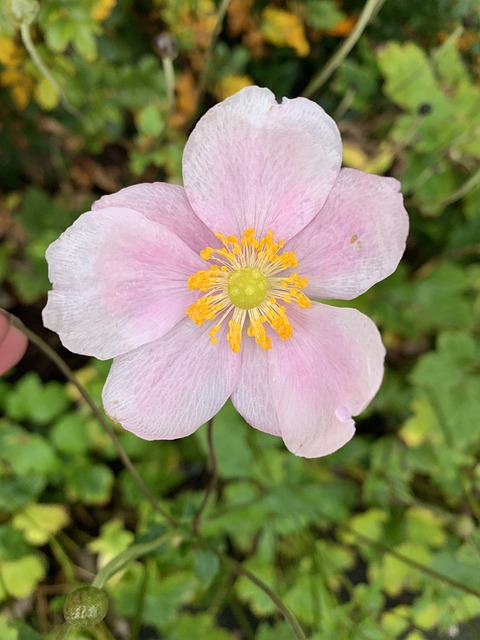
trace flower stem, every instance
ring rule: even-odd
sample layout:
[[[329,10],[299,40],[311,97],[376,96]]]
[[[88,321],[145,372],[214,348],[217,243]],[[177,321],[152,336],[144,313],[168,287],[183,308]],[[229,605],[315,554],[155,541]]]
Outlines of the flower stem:
[[[360,16],[354,28],[346,40],[340,46],[327,63],[316,76],[314,76],[302,94],[305,97],[310,97],[317,92],[320,87],[325,83],[348,55],[355,45],[364,31],[370,21],[383,5],[386,0],[367,0]]]
[[[63,106],[71,115],[78,119],[84,124],[88,122],[85,116],[71,104],[59,84],[41,58],[35,46],[31,37],[29,24],[23,22],[20,27],[20,32],[23,43],[39,72],[51,83],[60,99]]]
[[[202,501],[192,523],[192,531],[196,536],[198,533],[201,517],[207,505],[210,496],[216,489],[218,478],[218,468],[213,439],[213,427],[214,419],[213,417],[208,421],[207,428],[207,434],[209,454],[210,459],[211,475],[210,481],[206,490]]]
[[[281,600],[269,586],[238,562],[229,556],[223,554],[218,551],[214,550],[218,557],[236,573],[247,578],[267,595],[275,605],[289,625],[294,635],[297,640],[306,640],[306,637],[300,625],[295,617]]]
[[[166,542],[171,533],[167,533],[153,540],[146,542],[133,545],[123,551],[109,561],[98,573],[93,581],[91,586],[95,587],[99,589],[103,589],[107,581],[131,562],[154,551]]]
[[[175,105],[175,76],[173,62],[172,58],[164,57],[166,58],[162,58],[162,65],[165,79],[165,83],[169,110],[172,111]]]
[[[216,22],[212,32],[210,40],[204,56],[203,66],[198,85],[197,96],[197,111],[200,106],[205,90],[208,72],[213,54],[214,48],[221,30],[221,27],[231,0],[222,0],[218,10]]]
[[[10,315],[11,323],[16,327],[27,337],[29,341],[40,349],[57,367],[61,372],[75,387],[91,410],[95,417],[105,430],[111,439],[125,468],[129,471],[133,479],[141,492],[156,512],[172,525],[176,525],[175,521],[166,511],[160,507],[149,491],[128,455],[124,450],[113,429],[86,390],[78,381],[74,373],[62,358],[41,338],[35,333],[26,327],[18,318]]]

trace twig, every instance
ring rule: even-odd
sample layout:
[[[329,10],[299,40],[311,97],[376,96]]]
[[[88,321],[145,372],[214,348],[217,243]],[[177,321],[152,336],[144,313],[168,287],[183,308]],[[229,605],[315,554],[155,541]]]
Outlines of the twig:
[[[379,11],[385,0],[367,0],[360,16],[354,28],[347,39],[341,45],[323,68],[310,82],[305,89],[302,95],[305,97],[311,97],[330,77],[347,56],[355,45],[373,16]]]
[[[21,24],[20,29],[21,36],[23,43],[29,54],[33,62],[39,71],[53,86],[63,106],[71,115],[80,120],[83,124],[88,123],[87,118],[71,104],[60,86],[50,71],[46,66],[40,56],[32,40],[30,32],[30,26],[25,22]]]
[[[343,524],[339,527],[347,531],[359,540],[380,551],[393,557],[407,565],[418,570],[423,573],[437,580],[442,581],[466,593],[480,598],[480,590],[475,589],[439,572],[408,557],[380,542],[371,539],[356,531],[352,528]]]
[[[254,574],[247,569],[240,563],[229,556],[223,554],[212,548],[211,550],[238,575],[244,576],[264,592],[268,596],[278,609],[290,627],[294,635],[297,640],[306,640],[306,637],[300,625],[295,617],[281,600],[270,587]]]
[[[210,496],[216,489],[218,478],[218,468],[214,445],[213,438],[213,427],[214,419],[213,417],[208,421],[207,428],[207,435],[211,472],[210,481],[206,490],[199,508],[192,522],[192,531],[196,536],[198,533],[201,517],[207,505]]]
[[[212,31],[210,41],[204,55],[203,67],[198,84],[197,97],[196,101],[197,105],[197,112],[199,108],[205,91],[207,76],[213,53],[216,42],[220,33],[222,24],[226,14],[230,0],[222,0],[219,8],[215,25]]]

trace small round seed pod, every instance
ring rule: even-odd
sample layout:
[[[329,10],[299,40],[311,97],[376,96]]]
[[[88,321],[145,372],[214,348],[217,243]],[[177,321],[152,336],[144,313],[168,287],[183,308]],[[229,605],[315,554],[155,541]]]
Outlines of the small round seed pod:
[[[85,586],[76,589],[67,596],[64,606],[64,618],[71,626],[88,628],[94,626],[103,620],[108,610],[108,595],[102,590],[92,586]]]

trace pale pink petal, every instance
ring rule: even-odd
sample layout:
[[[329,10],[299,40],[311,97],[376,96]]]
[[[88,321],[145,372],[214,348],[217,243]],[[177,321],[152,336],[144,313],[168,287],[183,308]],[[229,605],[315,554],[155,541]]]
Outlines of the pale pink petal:
[[[186,196],[184,188],[180,186],[157,182],[158,183],[144,183],[127,187],[113,194],[103,196],[92,205],[92,210],[111,207],[132,209],[140,213],[148,219],[154,222],[158,222],[174,233],[196,252],[214,243],[215,239],[210,231],[197,216],[192,209]]]
[[[271,90],[254,87],[248,87],[211,109],[201,118],[186,144],[183,159],[183,177],[188,198],[194,210],[210,229],[226,234],[242,234],[245,229],[253,227],[261,235],[271,229],[277,238],[287,239],[302,229],[322,207],[335,180],[341,164],[341,144],[339,132],[334,122],[319,105],[304,98],[285,99],[278,105]]]
[[[28,341],[24,334],[14,326],[10,325],[8,316],[0,311],[0,376],[5,373],[19,362],[23,356],[27,348]]]
[[[383,374],[384,348],[377,328],[371,320],[356,310],[314,303],[310,309],[289,309],[289,316],[294,327],[294,335],[286,341],[276,340],[268,356],[269,362],[268,372],[270,388],[281,433],[287,447],[297,455],[305,457],[318,457],[335,451],[351,439],[355,432],[354,422],[350,417],[358,414],[368,405],[380,386]]]
[[[241,349],[242,361],[239,377],[232,396],[232,401],[236,409],[250,425],[257,429],[273,435],[281,436],[281,429],[276,414],[274,402],[272,397],[269,379],[269,352],[260,348],[251,337],[243,337]]]
[[[308,278],[307,294],[312,297],[324,299],[352,299],[369,289],[374,284],[390,275],[396,268],[404,251],[408,229],[408,217],[404,207],[399,182],[392,178],[379,177],[351,169],[342,169],[324,207],[310,223],[288,243],[287,249],[295,251],[299,260],[298,273]]]
[[[173,439],[187,436],[217,413],[231,394],[238,376],[240,357],[228,348],[223,329],[218,333],[218,344],[212,346],[208,332],[211,326],[198,327],[189,318],[185,318],[163,337],[122,356],[115,358],[103,392],[103,400],[106,412],[126,429],[145,439]]]
[[[184,317],[186,309],[198,296],[198,292],[189,291],[187,284],[188,276],[205,267],[204,262],[174,234],[161,225],[151,222],[135,211],[124,208],[107,208],[84,214],[48,248],[46,256],[49,264],[49,277],[54,286],[43,314],[45,326],[58,333],[64,345],[71,351],[107,359],[128,351],[162,336]]]

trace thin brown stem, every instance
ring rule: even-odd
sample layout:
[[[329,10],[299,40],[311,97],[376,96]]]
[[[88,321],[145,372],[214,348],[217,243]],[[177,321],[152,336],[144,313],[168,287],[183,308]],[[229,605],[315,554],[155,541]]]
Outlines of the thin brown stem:
[[[192,532],[196,535],[198,534],[201,518],[210,497],[216,490],[218,478],[218,468],[213,438],[213,430],[214,416],[208,421],[207,428],[207,435],[211,474],[209,483],[197,512],[192,523]]]
[[[176,525],[176,521],[163,509],[158,504],[149,491],[128,455],[124,450],[115,432],[86,390],[78,381],[74,373],[62,358],[41,338],[35,333],[26,327],[18,318],[10,315],[10,321],[16,327],[27,337],[29,341],[40,349],[57,367],[69,382],[74,385],[85,402],[89,407],[95,417],[110,437],[115,447],[122,462],[131,475],[138,488],[154,510],[172,525]]]
[[[295,617],[281,600],[270,587],[254,574],[247,569],[240,563],[228,556],[221,553],[216,550],[212,549],[224,563],[228,565],[238,575],[245,577],[259,588],[271,599],[290,627],[294,635],[297,640],[307,640],[303,630]]]
[[[464,592],[480,598],[480,590],[475,589],[458,581],[427,566],[417,562],[382,543],[371,539],[356,531],[352,528],[341,524],[341,528],[347,531],[360,541],[380,551],[393,557],[407,565],[435,579],[443,582]]]

